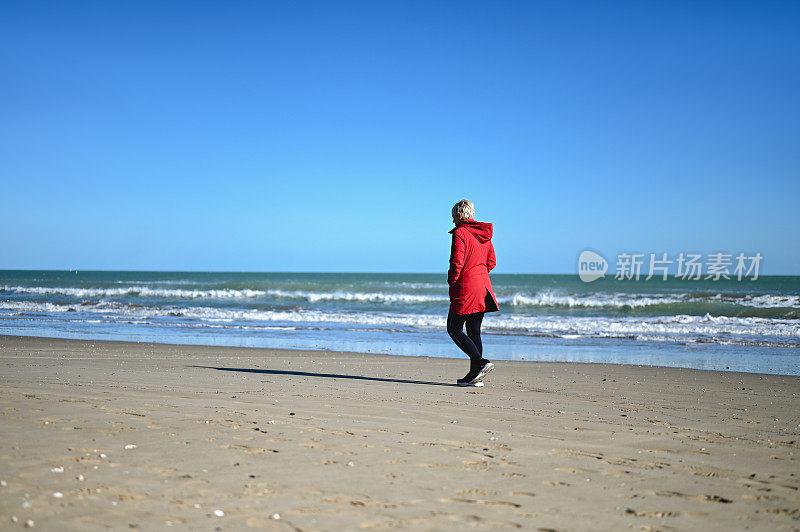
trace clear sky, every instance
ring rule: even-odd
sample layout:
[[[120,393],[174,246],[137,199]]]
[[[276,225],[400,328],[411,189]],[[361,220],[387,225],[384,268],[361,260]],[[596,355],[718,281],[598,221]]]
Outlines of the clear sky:
[[[476,202],[478,220],[494,222],[499,273],[573,273],[579,251],[591,247],[611,259],[618,251],[763,253],[762,273],[800,275],[800,2],[761,1],[605,2],[461,1],[279,2],[0,2],[0,268],[298,271],[384,271],[439,272],[447,269],[451,205],[464,196]]]

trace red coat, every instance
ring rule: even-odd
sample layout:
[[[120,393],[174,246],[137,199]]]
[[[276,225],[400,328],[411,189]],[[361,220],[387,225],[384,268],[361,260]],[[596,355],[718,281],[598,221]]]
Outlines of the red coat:
[[[450,312],[457,314],[467,314],[498,311],[498,307],[488,273],[497,265],[491,239],[493,232],[492,224],[480,222],[469,219],[461,222],[449,233],[453,234],[448,278],[450,301]]]

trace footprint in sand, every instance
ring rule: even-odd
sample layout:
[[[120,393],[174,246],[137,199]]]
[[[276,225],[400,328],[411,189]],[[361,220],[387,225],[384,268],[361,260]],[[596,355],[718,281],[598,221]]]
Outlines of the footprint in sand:
[[[779,515],[783,515],[789,517],[790,517],[794,520],[800,519],[800,509],[796,508],[789,509],[783,508],[775,508],[771,509],[767,509],[766,512],[773,514]]]
[[[460,489],[456,492],[461,495],[471,495],[490,496],[498,494],[493,490],[489,490],[474,488],[468,489]]]
[[[637,517],[652,517],[659,518],[670,517],[674,517],[679,515],[679,513],[670,511],[637,511],[631,508],[627,508],[625,511],[625,514]]]
[[[440,498],[438,502],[447,503],[460,503],[477,504],[496,505],[507,506],[515,508],[521,507],[521,505],[513,502],[497,500],[479,499],[455,498]]]
[[[719,475],[717,472],[713,471],[707,471],[697,470],[690,473],[693,475],[700,476],[710,478],[718,477]]]
[[[730,503],[734,501],[717,495],[698,494],[694,495],[684,494],[679,492],[669,491],[655,491],[654,494],[659,496],[670,497],[678,497],[691,500],[696,500],[704,502]]]

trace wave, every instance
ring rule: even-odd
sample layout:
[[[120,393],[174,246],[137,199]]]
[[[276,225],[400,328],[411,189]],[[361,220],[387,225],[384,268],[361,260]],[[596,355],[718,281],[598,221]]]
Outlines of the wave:
[[[751,317],[701,316],[605,317],[545,316],[500,315],[488,317],[484,323],[484,331],[491,333],[543,336],[645,339],[652,338],[666,338],[672,341],[704,341],[740,343],[784,338],[775,345],[800,347],[800,322],[794,320]],[[34,313],[69,313],[73,320],[78,312],[86,313],[87,317],[99,314],[108,317],[119,316],[128,319],[150,319],[157,317],[184,323],[191,320],[205,322],[238,324],[269,323],[281,326],[310,326],[316,324],[346,325],[394,330],[399,327],[428,330],[434,329],[443,330],[446,319],[443,315],[376,312],[340,312],[317,310],[245,310],[198,307],[165,308],[136,306],[110,302],[90,305],[69,305],[54,303],[14,302],[0,302],[0,310]]]
[[[522,309],[528,307],[545,309],[550,308],[632,310],[643,310],[652,309],[664,314],[692,313],[703,314],[719,307],[707,307],[722,304],[733,306],[727,309],[734,313],[737,308],[747,307],[765,309],[800,309],[800,295],[768,294],[640,294],[617,293],[561,294],[550,291],[541,291],[532,294],[519,292],[514,294],[498,297],[499,303]],[[446,303],[450,300],[445,287],[439,293],[419,293],[372,291],[320,291],[234,288],[202,289],[157,288],[144,285],[135,285],[111,288],[81,287],[10,286],[0,286],[0,292],[43,295],[62,295],[80,298],[93,298],[134,296],[152,298],[193,299],[251,299],[268,297],[300,300],[312,303],[331,301],[394,304]],[[717,313],[729,314],[728,310]]]
[[[417,303],[450,301],[447,294],[442,295],[372,292],[348,292],[344,291],[326,292],[293,291],[283,290],[227,289],[192,290],[155,288],[144,286],[132,286],[121,288],[32,287],[18,286],[2,286],[0,291],[24,294],[53,295],[65,295],[78,298],[135,296],[188,299],[243,299],[267,296],[281,298],[305,300],[312,303],[323,301],[347,301],[393,303]]]
[[[367,292],[344,292],[346,291],[326,292],[287,291],[279,290],[270,290],[266,293],[272,296],[297,299],[303,299],[310,302],[327,301],[349,301],[370,302],[393,303],[411,303],[442,302],[449,301],[449,295],[431,295],[399,293]]]
[[[657,305],[664,305],[684,301],[680,298],[669,296],[651,296],[619,294],[573,295],[558,295],[547,291],[533,295],[529,295],[518,293],[513,296],[505,298],[500,298],[500,302],[505,302],[515,306],[586,308],[640,308]]]
[[[796,295],[743,295],[745,296],[716,294],[707,298],[709,301],[720,301],[748,306],[763,308],[800,308],[800,296]]]
[[[133,286],[121,288],[86,288],[64,287],[50,287],[2,286],[0,290],[8,292],[47,295],[66,295],[80,298],[93,297],[116,297],[130,295],[137,295],[143,297],[186,298],[194,299],[199,298],[229,299],[234,298],[251,298],[265,295],[267,291],[246,289],[189,290],[153,288],[145,286]]]
[[[499,299],[516,307],[547,307],[601,309],[605,308],[616,309],[643,309],[649,307],[664,307],[664,310],[670,310],[668,306],[673,305],[676,311],[691,309],[691,305],[707,303],[720,303],[744,307],[767,308],[800,308],[800,296],[792,295],[749,295],[727,294],[680,294],[670,295],[648,294],[627,294],[623,293],[605,294],[601,293],[586,295],[561,295],[546,291],[531,295],[518,293],[513,296]]]

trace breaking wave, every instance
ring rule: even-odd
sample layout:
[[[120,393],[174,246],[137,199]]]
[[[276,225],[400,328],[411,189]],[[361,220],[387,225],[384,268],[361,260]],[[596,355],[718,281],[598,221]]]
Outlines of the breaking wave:
[[[613,338],[624,338],[648,341],[710,341],[718,343],[739,343],[749,345],[758,337],[761,345],[773,345],[787,347],[800,347],[800,324],[797,320],[750,317],[700,316],[600,317],[494,315],[484,321],[484,330],[489,333],[541,336]],[[418,314],[379,312],[333,312],[321,310],[284,310],[228,309],[195,306],[175,308],[147,307],[110,302],[72,305],[54,303],[16,302],[0,302],[0,309],[6,313],[70,313],[70,320],[80,319],[76,313],[84,313],[86,321],[99,314],[107,318],[142,319],[160,318],[182,322],[198,321],[243,326],[268,323],[284,327],[310,326],[323,324],[368,327],[388,330],[407,329],[444,329],[446,318],[439,314]]]
[[[183,299],[246,299],[271,298],[306,301],[312,303],[323,301],[361,302],[399,304],[440,303],[449,301],[446,284],[436,293],[377,292],[339,290],[327,291],[316,291],[273,289],[255,289],[241,288],[197,289],[158,288],[142,285],[134,285],[114,288],[23,286],[4,286],[0,287],[0,291],[18,294],[61,295],[79,298],[118,298],[128,296],[148,298]],[[664,314],[676,313],[707,313],[700,306],[693,312],[691,305],[716,304],[767,309],[800,309],[800,295],[789,295],[688,294],[665,295],[661,294],[598,293],[590,294],[560,294],[549,291],[541,291],[532,294],[519,292],[512,295],[498,296],[498,302],[517,308],[522,308],[629,309],[642,309],[657,307]]]

